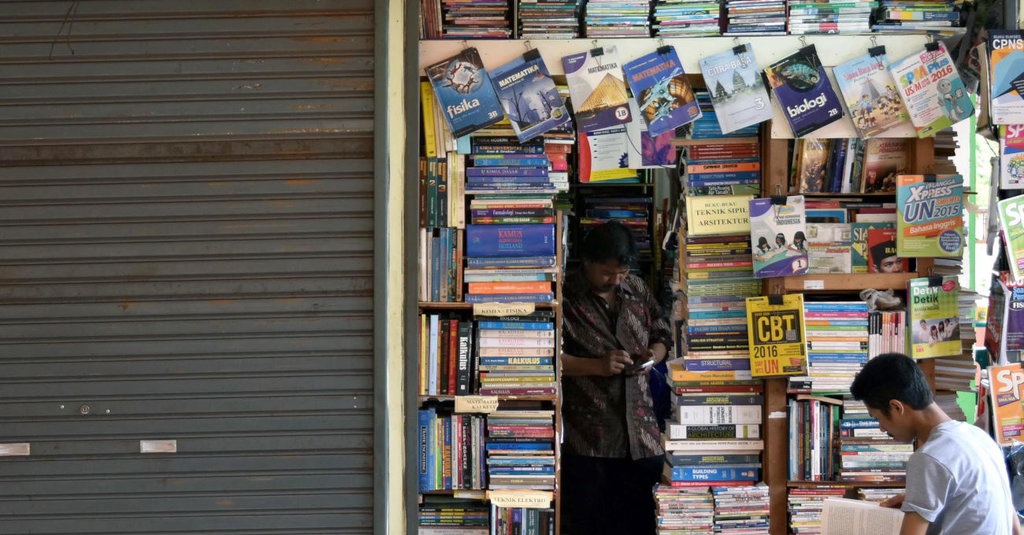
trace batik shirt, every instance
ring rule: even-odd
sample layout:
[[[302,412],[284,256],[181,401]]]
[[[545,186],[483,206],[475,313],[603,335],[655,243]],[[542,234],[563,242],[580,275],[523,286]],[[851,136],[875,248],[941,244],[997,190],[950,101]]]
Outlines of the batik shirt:
[[[562,376],[562,420],[564,428],[563,453],[595,457],[639,459],[663,454],[659,429],[655,415],[647,375],[616,375],[610,376]],[[583,358],[600,358],[612,350],[623,349],[634,358],[645,355],[650,345],[661,341],[667,349],[672,347],[669,324],[656,300],[639,277],[630,274],[617,289],[617,305],[610,308],[604,299],[592,291],[586,278],[578,270],[568,278],[563,287],[564,349],[567,354]]]

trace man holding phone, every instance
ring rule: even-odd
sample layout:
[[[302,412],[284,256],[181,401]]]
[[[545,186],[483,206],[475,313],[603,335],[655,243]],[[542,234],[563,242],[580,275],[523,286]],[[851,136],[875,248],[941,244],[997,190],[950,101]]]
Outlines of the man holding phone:
[[[638,255],[630,230],[614,220],[592,229],[584,238],[579,251],[583,266],[565,280],[563,291],[562,420],[564,426],[562,468],[563,517],[570,523],[566,532],[575,535],[655,535],[656,517],[652,486],[660,480],[665,458],[647,376],[649,368],[666,358],[671,342],[671,328],[660,307],[642,279],[630,273]]]

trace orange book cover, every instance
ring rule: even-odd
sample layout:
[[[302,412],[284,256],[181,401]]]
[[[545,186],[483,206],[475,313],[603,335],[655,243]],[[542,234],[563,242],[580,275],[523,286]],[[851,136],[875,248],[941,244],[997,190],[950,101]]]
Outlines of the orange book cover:
[[[521,293],[525,294],[536,293],[544,293],[552,291],[551,283],[546,281],[509,281],[507,282],[473,282],[467,283],[468,292],[472,294],[514,294]]]

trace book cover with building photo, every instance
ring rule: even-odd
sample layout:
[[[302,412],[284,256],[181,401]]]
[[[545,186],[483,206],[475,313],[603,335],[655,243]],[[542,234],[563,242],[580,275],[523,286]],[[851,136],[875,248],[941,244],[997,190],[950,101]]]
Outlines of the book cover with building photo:
[[[809,45],[767,67],[764,71],[782,110],[796,137],[802,137],[818,129],[841,119],[844,115],[840,100],[829,80],[814,45]]]
[[[670,46],[662,46],[655,51],[623,64],[623,71],[650,135],[655,136],[674,131],[678,127],[692,122],[701,117],[701,111],[674,47]]]
[[[573,106],[578,131],[592,131],[622,125],[629,122],[633,119],[628,106],[629,99],[616,46],[608,46],[595,48],[587,51],[562,57],[562,62]]]
[[[484,67],[477,48],[466,48],[456,55],[426,67],[425,73],[433,88],[440,108],[450,127],[453,136],[457,138],[501,121],[505,116],[487,71]]]
[[[522,143],[568,122],[570,117],[563,100],[546,66],[537,49],[532,49],[520,57],[492,70],[491,77],[503,108],[508,117],[518,139]]]
[[[801,195],[795,196],[753,199],[749,201],[751,243],[760,243],[762,238],[769,243],[769,250],[753,254],[755,278],[777,277],[806,274],[808,267],[808,252],[806,234],[805,198]]]
[[[765,85],[761,76],[762,70],[751,50],[749,44],[741,44],[729,50],[700,59],[699,64],[722,133],[727,134],[739,129],[766,121],[773,117],[773,112]]]
[[[911,348],[911,356],[916,359],[949,356],[958,356],[963,353],[960,333],[958,300],[959,292],[959,284],[956,276],[943,276],[941,277],[923,277],[910,279],[907,284],[907,303]]]

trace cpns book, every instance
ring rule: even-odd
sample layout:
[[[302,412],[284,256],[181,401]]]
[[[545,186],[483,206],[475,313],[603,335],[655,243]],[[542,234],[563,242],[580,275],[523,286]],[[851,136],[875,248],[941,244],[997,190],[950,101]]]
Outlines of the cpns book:
[[[440,108],[449,125],[454,137],[461,137],[477,130],[501,121],[504,117],[504,113],[487,72],[476,48],[466,48],[456,55],[426,67],[425,73],[432,86]]]
[[[765,70],[769,83],[795,136],[800,137],[841,119],[844,115],[840,100],[830,82],[814,46],[809,45],[775,63],[768,66]]]
[[[525,54],[491,71],[491,77],[502,106],[520,142],[524,142],[570,121],[569,114],[547,67],[537,49],[532,49]]]
[[[624,74],[637,104],[650,136],[656,136],[673,131],[678,127],[692,122],[701,117],[701,111],[674,47],[665,45],[655,51],[623,64]]]

